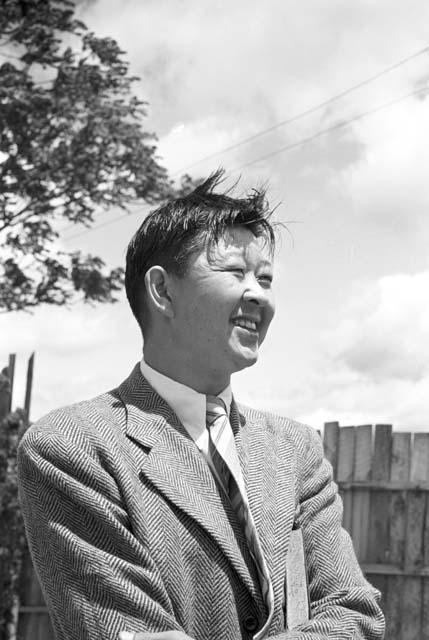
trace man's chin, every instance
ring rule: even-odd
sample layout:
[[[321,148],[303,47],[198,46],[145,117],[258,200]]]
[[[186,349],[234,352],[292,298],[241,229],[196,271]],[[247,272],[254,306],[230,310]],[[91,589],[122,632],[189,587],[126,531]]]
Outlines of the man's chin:
[[[253,365],[257,362],[258,358],[258,350],[252,349],[241,349],[236,355],[235,359],[236,367],[236,372],[249,367]]]

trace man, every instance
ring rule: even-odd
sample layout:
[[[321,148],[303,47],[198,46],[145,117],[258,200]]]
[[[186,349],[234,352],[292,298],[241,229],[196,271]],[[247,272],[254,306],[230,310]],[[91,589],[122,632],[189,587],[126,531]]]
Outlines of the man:
[[[363,579],[348,536],[341,528],[341,504],[317,433],[307,426],[235,404],[230,385],[231,374],[255,363],[274,312],[272,283],[275,234],[263,192],[239,199],[214,192],[223,177],[218,171],[189,195],[171,202],[147,216],[128,247],[126,273],[127,296],[144,338],[144,357],[118,389],[50,414],[31,427],[20,444],[19,461],[22,503],[31,552],[59,640],[115,640],[119,637],[137,640],[206,640],[278,638],[282,640],[349,639],[379,640],[383,635],[383,620],[378,604],[379,594]],[[296,628],[288,628],[286,566],[293,530],[302,536],[307,562],[311,617]]]

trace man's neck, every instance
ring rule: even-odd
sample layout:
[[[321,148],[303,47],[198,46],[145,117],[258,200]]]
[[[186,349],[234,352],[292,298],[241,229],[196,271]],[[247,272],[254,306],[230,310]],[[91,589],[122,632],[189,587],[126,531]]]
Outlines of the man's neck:
[[[159,352],[154,352],[150,347],[145,346],[143,352],[143,356],[146,363],[155,370],[164,375],[200,393],[207,395],[217,395],[223,391],[230,383],[230,377],[221,376],[217,376],[212,372],[206,372],[202,373],[188,363],[185,358],[171,358]]]

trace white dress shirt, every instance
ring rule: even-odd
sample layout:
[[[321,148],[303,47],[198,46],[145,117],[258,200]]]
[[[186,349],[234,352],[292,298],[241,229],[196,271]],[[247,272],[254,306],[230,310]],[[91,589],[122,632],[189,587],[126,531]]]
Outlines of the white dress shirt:
[[[208,431],[206,427],[206,396],[185,385],[178,382],[162,374],[154,369],[145,362],[143,357],[140,363],[140,367],[142,374],[156,391],[174,411],[190,436],[200,450],[210,462],[208,443]],[[232,395],[231,386],[229,385],[217,396],[224,401],[229,416],[232,399]]]

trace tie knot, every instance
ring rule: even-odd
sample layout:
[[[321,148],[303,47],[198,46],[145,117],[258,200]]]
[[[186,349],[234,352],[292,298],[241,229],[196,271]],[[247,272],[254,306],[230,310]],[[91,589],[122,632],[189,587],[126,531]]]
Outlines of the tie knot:
[[[207,424],[209,427],[213,425],[217,418],[227,416],[227,412],[225,404],[222,399],[216,396],[206,395],[206,410]]]

